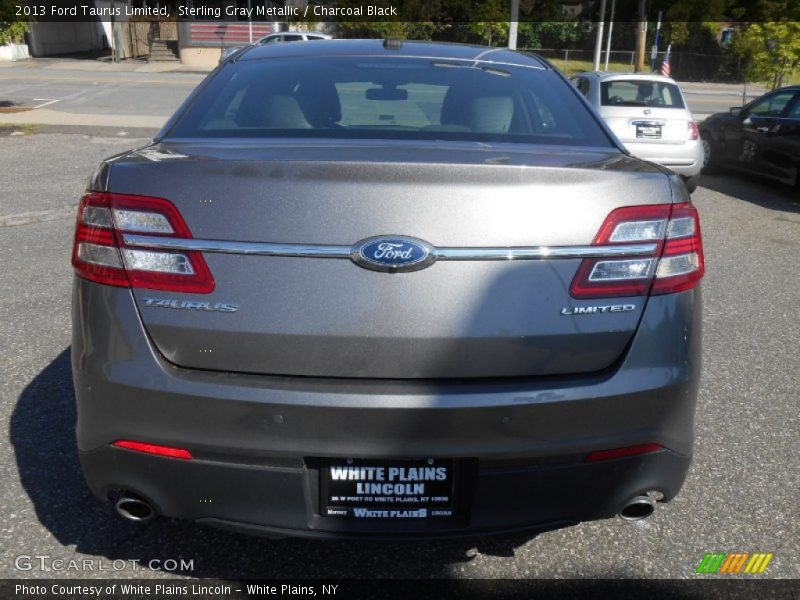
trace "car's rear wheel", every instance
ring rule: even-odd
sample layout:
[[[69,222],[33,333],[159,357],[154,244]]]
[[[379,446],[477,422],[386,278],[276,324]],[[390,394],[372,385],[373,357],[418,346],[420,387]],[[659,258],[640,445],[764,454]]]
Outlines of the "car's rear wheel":
[[[705,135],[701,137],[703,152],[703,167],[702,171],[705,173],[712,173],[718,169],[719,165],[718,161],[719,151],[718,147],[714,141],[710,136]]]
[[[696,189],[698,185],[700,176],[698,175],[691,176],[683,178],[685,184],[689,193],[693,193]]]

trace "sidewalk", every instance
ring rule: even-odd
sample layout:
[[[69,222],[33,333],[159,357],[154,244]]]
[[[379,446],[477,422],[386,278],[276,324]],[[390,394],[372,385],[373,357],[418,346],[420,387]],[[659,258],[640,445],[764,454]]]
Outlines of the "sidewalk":
[[[45,70],[49,69],[100,72],[170,73],[191,73],[204,74],[210,72],[213,68],[195,67],[189,67],[177,61],[157,61],[149,63],[143,60],[133,59],[127,59],[115,64],[109,59],[80,59],[65,57],[46,57],[44,58],[33,58],[23,61],[0,61],[0,69],[40,69]]]
[[[117,114],[75,113],[53,110],[43,108],[16,113],[6,114],[0,114],[0,126],[18,126],[25,125],[48,126],[89,127],[112,128],[120,130],[137,129],[160,130],[167,120],[168,116]]]
[[[744,88],[744,83],[722,83],[700,82],[687,82],[677,81],[677,82],[684,94],[700,94],[712,96],[737,96],[741,98]],[[766,87],[759,83],[754,82],[752,83],[748,82],[746,88],[748,98],[754,98],[762,95],[769,91]]]

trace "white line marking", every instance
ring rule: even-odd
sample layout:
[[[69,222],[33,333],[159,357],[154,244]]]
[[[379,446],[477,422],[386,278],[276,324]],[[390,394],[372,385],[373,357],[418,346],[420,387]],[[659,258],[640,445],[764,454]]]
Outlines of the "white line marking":
[[[39,109],[49,105],[51,105],[55,103],[61,101],[58,99],[54,99],[56,100],[52,100],[43,103],[34,107],[34,109]]]
[[[0,227],[10,227],[50,221],[74,218],[76,209],[75,204],[61,206],[43,210],[25,212],[6,215],[0,215]]]

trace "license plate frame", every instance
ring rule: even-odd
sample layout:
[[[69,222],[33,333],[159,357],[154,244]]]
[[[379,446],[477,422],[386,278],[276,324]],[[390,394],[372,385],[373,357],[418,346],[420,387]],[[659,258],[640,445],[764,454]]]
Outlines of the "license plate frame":
[[[375,521],[447,521],[460,516],[458,493],[461,477],[460,460],[450,459],[321,459],[318,477],[320,501],[320,516],[340,520]]]

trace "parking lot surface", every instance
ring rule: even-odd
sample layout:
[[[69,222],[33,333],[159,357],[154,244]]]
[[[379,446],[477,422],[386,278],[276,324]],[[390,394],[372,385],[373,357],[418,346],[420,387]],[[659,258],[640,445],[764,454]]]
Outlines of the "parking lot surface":
[[[193,88],[205,78],[205,73],[191,72],[142,72],[129,70],[107,70],[110,66],[93,61],[70,60],[36,60],[19,63],[0,63],[0,122],[71,125],[102,125],[127,130],[143,128],[158,130]],[[764,88],[753,84],[749,85],[744,96],[742,86],[729,84],[681,83],[688,105],[696,120],[701,121],[713,113],[726,111],[732,106],[741,106],[744,100],[749,101],[765,92]],[[125,69],[125,64],[117,66]]]
[[[0,395],[0,425],[4,442],[0,447],[0,505],[4,517],[0,527],[0,577],[86,577],[93,572],[20,570],[14,566],[18,555],[48,555],[54,558],[108,560],[192,559],[194,570],[178,573],[127,568],[111,574],[117,577],[444,577],[448,578],[615,577],[690,578],[706,552],[772,552],[775,556],[762,577],[800,578],[796,491],[800,445],[797,402],[800,277],[796,276],[800,247],[800,204],[795,190],[731,174],[703,178],[694,198],[701,212],[707,264],[705,281],[704,372],[697,416],[697,439],[694,463],[683,491],[650,519],[633,524],[616,519],[585,524],[533,537],[417,543],[331,542],[250,538],[162,518],[139,527],[122,521],[91,497],[79,471],[74,438],[75,409],[69,367],[71,270],[69,261],[75,205],[91,172],[103,157],[119,152],[144,140],[69,134],[8,135],[0,134],[0,257],[4,282],[0,292],[0,366],[5,380]]]

